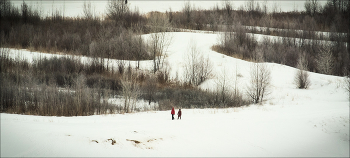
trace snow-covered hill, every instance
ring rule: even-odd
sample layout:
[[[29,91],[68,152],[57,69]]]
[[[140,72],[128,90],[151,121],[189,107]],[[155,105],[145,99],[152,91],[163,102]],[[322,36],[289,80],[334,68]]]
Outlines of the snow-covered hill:
[[[279,64],[266,63],[271,71],[271,93],[264,105],[252,105],[245,107],[221,109],[182,109],[183,115],[182,120],[171,120],[170,111],[143,112],[141,113],[91,116],[79,117],[51,117],[8,114],[1,113],[1,156],[157,156],[288,156],[292,157],[296,156],[349,157],[349,103],[347,94],[342,87],[344,78],[314,73],[310,73],[311,87],[306,90],[296,89],[293,83],[293,79],[297,69]],[[186,56],[190,46],[194,42],[200,53],[209,58],[213,66],[213,77],[200,85],[201,89],[216,90],[216,84],[225,77],[229,80],[228,89],[233,83],[231,79],[238,74],[238,87],[243,93],[250,79],[250,67],[252,63],[223,55],[211,50],[210,47],[218,42],[218,34],[178,32],[179,33],[169,33],[173,38],[164,62],[170,68],[170,76],[174,78],[183,79]],[[53,56],[48,54],[11,49],[10,56],[15,58],[19,52],[29,61],[39,56]],[[151,70],[153,61],[142,61],[140,65],[144,70]],[[117,65],[115,60],[110,60],[111,67]],[[89,58],[83,56],[82,61],[88,62]],[[129,64],[136,65],[135,61]],[[144,35],[146,39],[150,35]]]

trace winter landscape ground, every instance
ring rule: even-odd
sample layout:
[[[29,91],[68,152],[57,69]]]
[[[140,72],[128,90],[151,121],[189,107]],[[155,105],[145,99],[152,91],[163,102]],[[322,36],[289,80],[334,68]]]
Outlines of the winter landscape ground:
[[[183,113],[182,120],[171,120],[170,111],[154,111],[125,114],[116,114],[70,117],[58,117],[36,116],[9,114],[1,113],[1,157],[13,156],[17,157],[26,156],[130,156],[266,156],[320,156],[349,157],[349,103],[346,92],[342,87],[345,78],[314,73],[309,73],[312,84],[309,89],[297,89],[293,84],[293,77],[298,69],[274,63],[267,63],[271,70],[272,76],[272,91],[267,102],[260,105],[252,105],[234,108],[216,109],[182,109]],[[226,56],[213,51],[209,48],[216,42],[218,34],[181,32],[183,33],[170,33],[173,37],[165,63],[172,65],[171,76],[182,76],[181,71],[188,43],[195,40],[198,47],[213,63],[214,73],[220,74],[224,71],[228,77],[236,73],[235,66],[239,75],[239,89],[244,89],[249,80],[250,62],[245,61]],[[21,53],[28,61],[40,56],[53,56],[48,54],[11,49],[11,57],[16,58],[16,54]],[[199,86],[203,89],[215,89],[215,83],[221,78],[211,78]],[[145,61],[140,65],[144,69],[150,69],[151,61]],[[149,35],[143,35],[145,39]]]
[[[279,157],[350,157],[349,127],[350,123],[350,58],[348,22],[344,21],[349,15],[350,2],[341,0],[319,1],[315,0],[282,2],[262,1],[138,1],[129,0],[127,5],[124,0],[97,1],[25,1],[14,1],[3,0],[0,4],[1,11],[0,18],[0,95],[1,157]],[[249,88],[260,84],[266,85],[260,100],[251,95],[260,90]],[[306,72],[309,83],[305,88],[295,83],[300,80],[300,72]],[[182,119],[171,120],[170,108],[182,111]],[[267,74],[267,82],[257,81],[261,73]],[[188,77],[197,74],[196,79]],[[205,69],[207,76],[201,74]]]

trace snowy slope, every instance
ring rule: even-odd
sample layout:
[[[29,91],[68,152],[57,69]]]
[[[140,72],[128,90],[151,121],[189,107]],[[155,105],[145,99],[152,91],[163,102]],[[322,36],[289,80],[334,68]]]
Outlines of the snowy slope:
[[[170,111],[146,112],[139,113],[78,117],[57,117],[29,116],[1,113],[1,156],[260,156],[322,156],[349,157],[349,103],[346,92],[342,87],[343,78],[341,77],[310,73],[311,85],[308,90],[297,90],[293,84],[294,75],[297,69],[279,64],[267,63],[272,75],[272,94],[268,96],[269,100],[262,105],[252,105],[245,107],[221,109],[183,109],[183,115],[182,120],[171,121]],[[239,75],[239,89],[243,91],[249,81],[250,62],[237,59],[214,52],[209,48],[218,41],[218,34],[194,33],[177,32],[179,33],[171,33],[173,40],[169,48],[165,62],[171,67],[170,74],[172,78],[182,79],[186,56],[191,41],[195,41],[199,51],[212,62],[214,77],[201,84],[199,88],[214,90],[218,81],[222,79],[223,72],[228,79],[233,77],[237,71]],[[24,55],[26,60],[31,60],[40,55],[51,55],[21,50],[17,51],[11,49],[10,53],[13,58],[20,52]],[[141,67],[145,70],[152,69],[152,61],[142,61]],[[82,61],[88,62],[89,58],[84,57]],[[107,139],[113,139],[116,143],[112,145],[112,141]],[[150,35],[144,35],[146,39]],[[116,63],[112,59],[111,64]]]

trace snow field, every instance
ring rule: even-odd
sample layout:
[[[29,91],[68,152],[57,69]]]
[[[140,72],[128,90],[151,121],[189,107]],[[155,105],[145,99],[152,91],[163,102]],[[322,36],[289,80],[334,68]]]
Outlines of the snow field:
[[[349,152],[349,138],[345,130],[349,128],[349,120],[338,118],[346,118],[345,113],[343,116],[334,116],[334,113],[339,115],[339,111],[335,111],[328,115],[328,111],[312,113],[308,113],[294,107],[278,107],[270,105],[259,106],[254,105],[247,107],[220,109],[183,109],[183,115],[182,120],[171,120],[170,111],[148,112],[120,115],[108,115],[77,117],[57,117],[29,116],[9,114],[1,114],[1,130],[2,156],[124,156],[293,156],[346,156]],[[112,139],[116,141],[114,145],[107,139]],[[135,144],[132,140],[140,142]],[[334,131],[338,129],[342,131]]]

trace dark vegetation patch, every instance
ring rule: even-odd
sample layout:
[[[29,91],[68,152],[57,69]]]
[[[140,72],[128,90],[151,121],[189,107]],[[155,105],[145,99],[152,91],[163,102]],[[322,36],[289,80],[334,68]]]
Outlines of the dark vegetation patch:
[[[136,144],[140,144],[141,142],[137,140],[133,140],[125,139],[128,141],[134,142]]]
[[[107,140],[112,142],[111,143],[113,146],[116,142],[117,141],[111,138]]]

